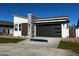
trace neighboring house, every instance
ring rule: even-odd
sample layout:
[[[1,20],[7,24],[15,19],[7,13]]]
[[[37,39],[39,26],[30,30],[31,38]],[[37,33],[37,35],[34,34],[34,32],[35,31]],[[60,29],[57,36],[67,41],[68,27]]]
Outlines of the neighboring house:
[[[79,21],[78,19],[76,30],[76,38],[78,38],[79,36]]]
[[[69,38],[76,38],[76,26],[70,26],[69,29]]]
[[[22,16],[14,15],[14,36],[21,36],[22,37],[23,36],[31,38],[34,37],[54,37],[65,38],[69,37],[69,30],[68,25],[69,19],[68,21],[68,16],[60,16],[54,17],[42,18],[38,18],[35,16],[31,14],[28,14],[28,16]]]
[[[13,36],[13,22],[5,21],[0,21],[0,35],[6,36],[4,35],[9,36],[7,35]]]

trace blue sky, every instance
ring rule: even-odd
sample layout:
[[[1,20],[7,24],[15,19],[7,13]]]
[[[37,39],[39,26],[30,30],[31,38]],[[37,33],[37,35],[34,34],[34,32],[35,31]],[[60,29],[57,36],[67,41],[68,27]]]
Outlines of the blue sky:
[[[28,13],[32,13],[37,16],[39,17],[43,17],[41,18],[45,17],[58,16],[69,16],[70,24],[69,22],[70,25],[75,24],[77,23],[79,16],[79,4],[75,3],[76,4],[71,3],[73,4],[63,3],[64,4],[61,3],[57,4],[59,3],[55,4],[57,3],[51,3],[47,4],[49,3],[46,4],[42,3],[44,4],[38,3],[40,4],[36,3],[38,4],[30,3],[32,4],[24,3],[13,3],[15,4],[9,3],[4,4],[6,3],[2,4],[4,3],[1,4],[0,2],[0,20],[14,21],[13,20],[13,16],[11,15],[15,14],[25,16],[27,16]]]

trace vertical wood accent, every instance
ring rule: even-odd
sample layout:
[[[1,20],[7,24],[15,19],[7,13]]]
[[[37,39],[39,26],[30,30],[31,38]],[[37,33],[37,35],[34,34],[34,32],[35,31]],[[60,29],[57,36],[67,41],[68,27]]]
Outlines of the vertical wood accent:
[[[26,23],[22,23],[22,28],[21,32],[22,34],[20,35],[24,36],[27,36],[28,34],[28,24]]]

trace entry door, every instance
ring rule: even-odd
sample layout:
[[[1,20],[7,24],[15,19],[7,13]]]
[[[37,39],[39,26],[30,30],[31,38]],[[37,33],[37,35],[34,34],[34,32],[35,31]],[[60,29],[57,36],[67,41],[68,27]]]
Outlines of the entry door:
[[[28,24],[26,23],[22,23],[22,28],[21,32],[22,34],[20,35],[24,36],[27,36],[28,34]]]
[[[61,37],[61,24],[46,24],[42,25],[36,25],[36,36],[45,37]]]

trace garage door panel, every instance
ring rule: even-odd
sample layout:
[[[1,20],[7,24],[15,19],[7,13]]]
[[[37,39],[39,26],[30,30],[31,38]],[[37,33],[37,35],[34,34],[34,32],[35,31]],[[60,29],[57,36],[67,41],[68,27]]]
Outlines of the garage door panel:
[[[61,37],[61,25],[60,24],[56,25],[58,24],[54,25],[56,24],[52,25],[46,25],[48,24],[44,25],[37,25],[36,28],[36,34],[37,36],[48,37]]]

